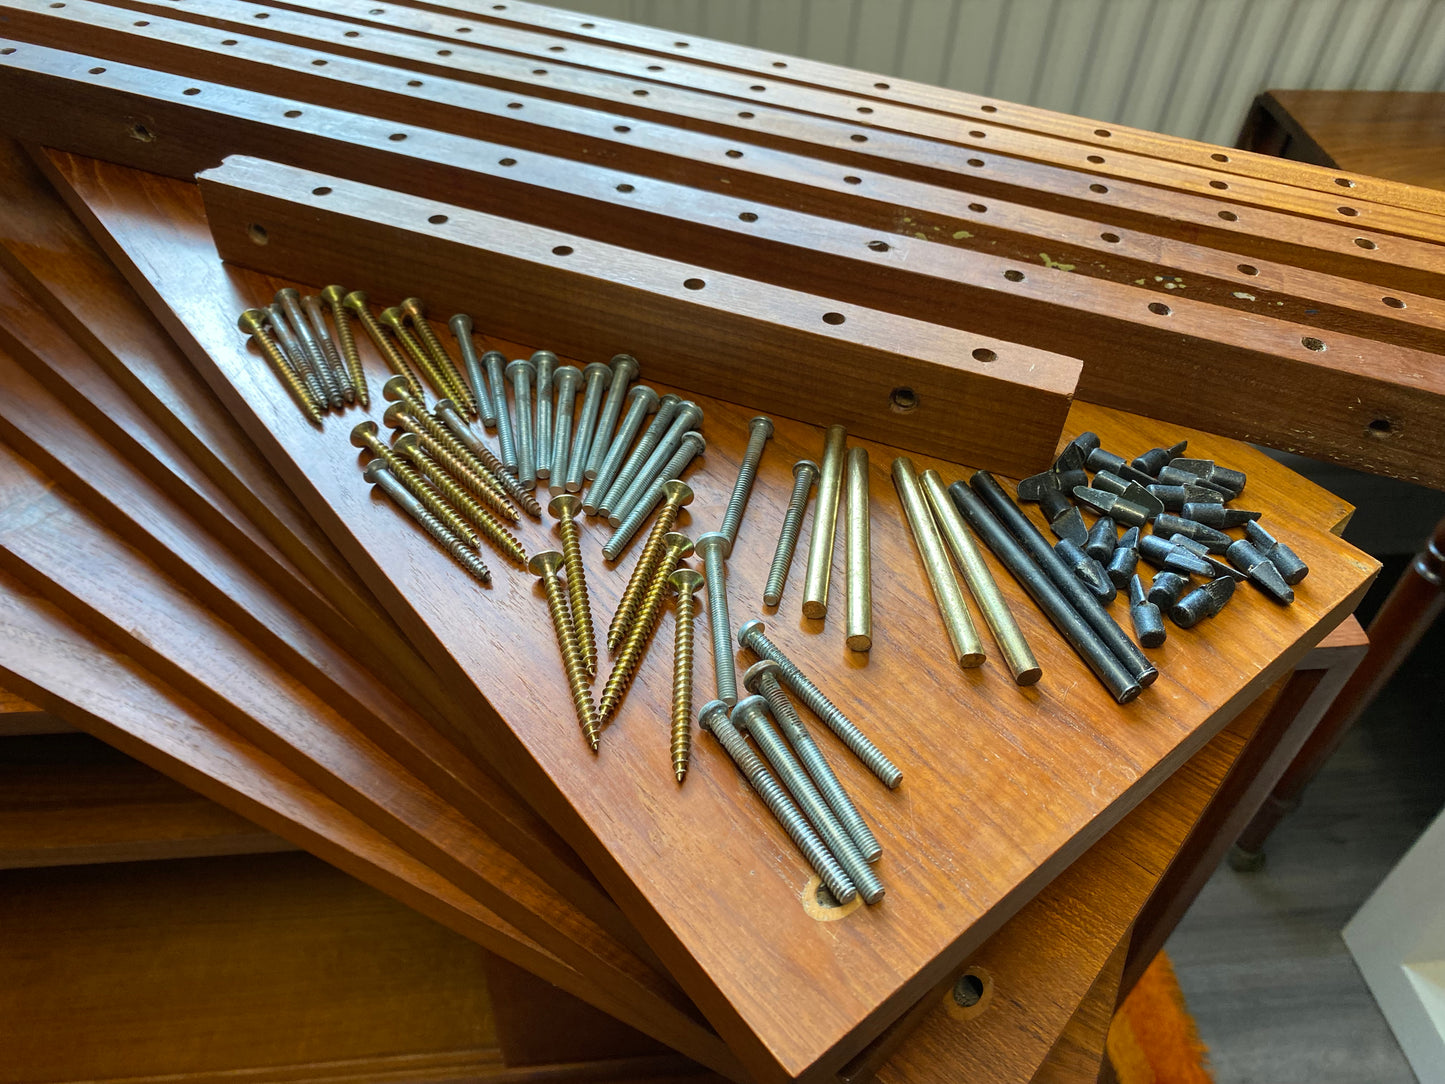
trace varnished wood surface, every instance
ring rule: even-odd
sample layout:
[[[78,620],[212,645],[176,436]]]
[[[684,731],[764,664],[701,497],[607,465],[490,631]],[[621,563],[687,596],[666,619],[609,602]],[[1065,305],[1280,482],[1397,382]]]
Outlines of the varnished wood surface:
[[[1104,1079],[1107,1039],[1119,993],[1120,980],[1127,944],[1121,941],[1038,1070],[1031,1079],[1031,1084],[1095,1084]]]
[[[785,615],[776,636],[903,764],[908,780],[897,795],[885,795],[848,760],[837,767],[883,835],[888,902],[838,923],[815,924],[796,909],[803,868],[707,742],[681,794],[669,778],[666,743],[646,741],[664,711],[671,674],[648,664],[593,763],[566,712],[537,715],[536,703],[566,703],[547,621],[529,578],[507,572],[488,592],[473,587],[360,488],[344,425],[312,430],[243,350],[225,312],[255,296],[244,271],[220,271],[185,189],[149,178],[141,191],[123,170],[58,158],[107,245],[161,317],[247,422],[250,431],[359,568],[363,568],[414,637],[444,639],[456,656],[446,677],[465,696],[472,672],[486,688],[477,738],[576,845],[702,1007],[755,1067],[768,1067],[752,1028],[768,1034],[767,1057],[800,1070],[842,1057],[969,952],[1055,870],[1084,849],[1351,607],[1374,567],[1328,533],[1346,514],[1341,505],[1238,444],[1077,406],[1073,426],[1096,428],[1132,452],[1178,435],[1251,471],[1252,498],[1315,569],[1298,604],[1282,612],[1247,592],[1210,628],[1172,639],[1163,651],[1164,679],[1129,710],[1116,708],[1024,603],[1018,607],[1045,665],[1046,681],[1030,693],[1002,687],[996,667],[963,675],[919,651],[936,622],[916,573],[875,584],[875,620],[884,630],[866,664],[869,694],[860,698],[855,659]],[[759,510],[784,504],[793,457],[817,451],[818,431],[785,421],[769,447],[730,571],[733,597],[755,597],[773,544]],[[689,522],[715,523],[741,447],[746,412],[707,400],[709,453]],[[915,567],[882,470],[891,453],[874,447],[875,568],[893,553],[901,570]],[[922,748],[934,708],[971,687],[994,702],[986,730],[943,729]],[[505,615],[488,621],[497,641],[449,630],[458,590],[477,612]],[[954,804],[961,792],[1016,796],[996,817]],[[697,824],[734,824],[725,852],[698,849]],[[595,571],[590,583],[597,611],[607,614],[622,584]],[[968,838],[969,855],[994,854],[959,881],[955,847]],[[874,957],[874,967],[842,978],[844,947]],[[1022,796],[1037,786],[1068,797],[1036,811]],[[738,955],[739,938],[755,944],[767,930],[769,953]],[[791,1006],[791,1020],[781,1020],[761,997]],[[523,541],[535,547],[547,536],[528,522]],[[167,227],[148,226],[158,202],[166,208]],[[729,906],[700,925],[698,907]],[[398,528],[401,545],[383,545],[380,534]],[[1070,758],[1058,757],[1060,734],[1069,735]],[[743,621],[747,604],[734,602],[733,619]]]

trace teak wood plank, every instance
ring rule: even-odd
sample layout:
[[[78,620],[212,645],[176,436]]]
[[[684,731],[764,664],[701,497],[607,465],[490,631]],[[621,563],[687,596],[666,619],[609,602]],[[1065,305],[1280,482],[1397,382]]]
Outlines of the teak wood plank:
[[[95,156],[97,139],[109,142],[107,156],[134,165],[184,152],[181,140],[150,140],[151,127],[104,123],[104,116],[147,117],[152,110],[134,93],[168,72],[191,80],[212,79],[294,96],[299,102],[354,111],[424,128],[460,124],[459,131],[536,151],[611,163],[656,177],[687,173],[690,183],[778,200],[779,183],[788,172],[819,181],[837,198],[867,197],[883,178],[907,179],[1094,219],[1106,208],[1114,226],[1174,237],[1254,257],[1298,263],[1383,286],[1439,296],[1445,291],[1441,246],[1400,236],[1363,236],[1355,230],[1254,208],[1242,215],[1227,203],[1141,186],[1102,185],[1082,175],[958,149],[957,174],[937,164],[952,161],[942,144],[907,139],[902,146],[857,142],[842,129],[832,143],[771,136],[759,129],[724,135],[678,126],[675,115],[611,111],[536,95],[532,86],[496,86],[467,81],[468,50],[450,50],[444,59],[422,44],[430,63],[417,69],[426,79],[408,78],[416,72],[390,65],[417,48],[418,39],[404,35],[386,42],[388,64],[275,42],[238,31],[225,32],[157,15],[135,29],[134,12],[79,0],[56,12],[36,0],[19,0],[8,19],[38,44],[9,43],[0,70],[11,96],[0,116],[11,133]],[[138,82],[102,59],[163,69]],[[58,130],[55,113],[96,110],[94,118],[74,117]],[[807,122],[800,114],[782,113],[789,125]],[[56,50],[78,48],[98,55],[56,54]],[[154,143],[143,154],[135,142]]]
[[[924,109],[977,122],[998,124],[1106,149],[1111,148],[1241,176],[1270,180],[1345,198],[1445,215],[1445,197],[1407,183],[1385,179],[1351,163],[1341,170],[1282,161],[1273,157],[1006,101],[863,70],[619,20],[513,0],[500,10],[490,3],[418,3],[423,10],[457,15],[476,25],[541,29],[571,41],[618,46],[668,59],[669,67],[691,63],[768,77],[776,91],[795,84],[853,94],[856,112],[896,105]]]
[[[1314,570],[1298,603],[1283,612],[1247,592],[1209,629],[1173,640],[1161,650],[1164,678],[1129,708],[1119,709],[1007,584],[1047,675],[1042,685],[1019,692],[996,667],[962,673],[919,644],[943,643],[921,576],[896,576],[874,583],[875,643],[865,663],[811,624],[778,632],[780,642],[900,761],[908,780],[888,795],[850,761],[837,766],[883,840],[887,902],[818,924],[798,904],[808,878],[780,834],[710,743],[701,740],[685,788],[672,781],[666,744],[656,738],[670,695],[670,666],[647,661],[598,758],[588,754],[569,712],[536,708],[567,703],[547,617],[532,579],[507,571],[488,591],[472,590],[492,632],[478,637],[476,621],[437,595],[438,582],[470,589],[450,563],[358,486],[356,458],[340,431],[311,427],[243,349],[227,313],[245,304],[259,280],[218,262],[192,188],[64,154],[44,158],[88,225],[312,511],[418,644],[433,645],[444,680],[478,713],[477,745],[567,837],[754,1074],[766,1079],[831,1073],[969,954],[1034,892],[1098,838],[1352,608],[1376,567],[1330,533],[1348,509],[1263,456],[1237,443],[1076,403],[1070,427],[1098,429],[1108,444],[1138,450],[1187,435],[1197,451],[1248,469],[1255,502]],[[729,571],[738,600],[757,598],[773,544],[772,531],[758,526],[764,508],[781,508],[792,485],[789,463],[822,443],[816,427],[781,420],[763,463]],[[749,410],[703,398],[710,444],[689,523],[715,523],[737,464]],[[872,446],[872,531],[877,567],[917,568],[885,474],[892,451]],[[598,614],[615,606],[621,577],[594,574],[590,586]],[[999,795],[998,815],[957,805],[960,792]],[[959,728],[960,694],[988,705]],[[697,825],[730,825],[724,838],[701,835]],[[920,459],[956,478],[957,465]],[[583,541],[590,553],[599,532],[588,524]],[[696,680],[704,688],[711,672],[702,658]],[[740,601],[732,615],[740,623],[751,609]],[[525,545],[541,529],[524,522]]]
[[[1118,946],[1031,1080],[1029,1084],[1097,1084],[1104,1070],[1107,1038],[1120,992],[1123,965],[1129,943],[1124,939]]]

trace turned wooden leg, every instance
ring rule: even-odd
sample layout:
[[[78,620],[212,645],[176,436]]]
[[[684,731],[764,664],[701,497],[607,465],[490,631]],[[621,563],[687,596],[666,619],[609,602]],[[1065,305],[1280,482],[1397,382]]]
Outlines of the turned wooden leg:
[[[1262,866],[1264,842],[1281,819],[1298,805],[1302,792],[1338,747],[1351,726],[1389,680],[1445,606],[1445,520],[1440,522],[1427,546],[1413,559],[1368,627],[1369,648],[1356,670],[1340,691],[1258,812],[1239,836],[1229,858],[1234,869],[1249,871]]]

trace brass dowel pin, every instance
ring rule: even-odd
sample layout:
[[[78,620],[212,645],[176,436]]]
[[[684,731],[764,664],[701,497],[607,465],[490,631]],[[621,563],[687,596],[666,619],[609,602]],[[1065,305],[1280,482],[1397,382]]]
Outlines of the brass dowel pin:
[[[846,429],[841,425],[832,425],[826,432],[806,568],[802,614],[809,619],[821,619],[826,616],[836,527],[837,510],[841,488],[846,442]]]
[[[870,650],[872,642],[870,519],[869,484],[869,458],[866,448],[853,446],[847,453],[845,469],[847,502],[846,573],[847,600],[846,617],[846,645],[851,651],[864,652]]]

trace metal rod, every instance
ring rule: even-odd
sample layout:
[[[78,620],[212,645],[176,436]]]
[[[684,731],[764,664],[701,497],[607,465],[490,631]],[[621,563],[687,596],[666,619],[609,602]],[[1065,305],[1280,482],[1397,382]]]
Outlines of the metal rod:
[[[985,660],[982,644],[969,613],[913,464],[907,457],[897,457],[892,464],[892,476],[954,651],[954,657],[961,668],[979,667]]]
[[[847,429],[841,425],[832,425],[826,432],[815,506],[813,528],[810,540],[802,606],[803,616],[820,620],[826,616],[836,525],[837,510],[841,486]]]
[[[852,447],[847,453],[845,470],[847,499],[846,575],[847,597],[846,644],[849,649],[858,652],[865,652],[871,649],[871,568],[869,478],[869,457],[865,447]]]

